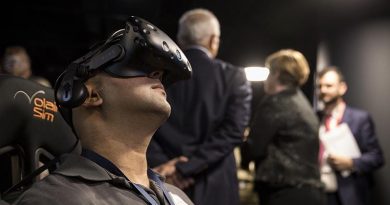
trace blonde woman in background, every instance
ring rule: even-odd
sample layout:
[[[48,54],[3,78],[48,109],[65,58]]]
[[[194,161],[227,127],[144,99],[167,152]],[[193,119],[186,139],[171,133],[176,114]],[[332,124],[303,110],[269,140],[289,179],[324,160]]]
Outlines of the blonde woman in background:
[[[281,50],[267,57],[266,61],[266,65],[270,70],[270,74],[264,85],[265,96],[257,106],[257,109],[250,127],[251,131],[248,138],[249,150],[256,164],[256,189],[258,192],[261,205],[273,205],[294,204],[319,205],[324,204],[325,197],[323,192],[319,174],[318,159],[319,140],[318,135],[319,122],[308,100],[299,88],[307,81],[310,71],[308,64],[304,56],[300,52],[289,49],[287,50]]]

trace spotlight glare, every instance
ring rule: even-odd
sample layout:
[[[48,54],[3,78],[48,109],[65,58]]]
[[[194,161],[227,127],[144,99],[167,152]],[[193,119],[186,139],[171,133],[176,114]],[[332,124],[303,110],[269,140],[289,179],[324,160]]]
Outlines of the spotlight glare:
[[[269,74],[269,69],[265,67],[245,67],[244,70],[245,68],[246,77],[248,81],[262,81],[266,80]]]

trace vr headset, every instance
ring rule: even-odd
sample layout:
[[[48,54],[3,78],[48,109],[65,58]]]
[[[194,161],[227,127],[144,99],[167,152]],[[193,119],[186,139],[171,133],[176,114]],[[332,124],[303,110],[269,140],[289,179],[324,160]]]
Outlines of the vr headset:
[[[141,77],[147,77],[154,71],[164,71],[162,82],[166,87],[175,82],[181,80],[190,79],[192,72],[191,65],[184,54],[174,41],[169,38],[165,33],[149,22],[139,17],[131,16],[126,23],[126,27],[115,32],[103,43],[91,49],[87,54],[71,63],[65,71],[58,78],[55,85],[55,96],[56,102],[65,120],[72,126],[71,119],[71,109],[80,105],[87,99],[88,92],[84,84],[87,80],[95,75],[97,71],[103,71],[112,76],[120,78]]]

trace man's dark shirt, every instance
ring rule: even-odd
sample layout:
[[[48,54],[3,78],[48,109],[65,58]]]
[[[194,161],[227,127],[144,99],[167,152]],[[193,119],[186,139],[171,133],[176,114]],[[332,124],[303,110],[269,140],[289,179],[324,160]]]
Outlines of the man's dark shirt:
[[[148,204],[144,198],[135,190],[132,184],[125,177],[116,175],[89,159],[75,154],[69,154],[62,157],[62,162],[59,168],[54,172],[41,181],[36,183],[17,200],[14,204],[62,204],[66,205],[81,204],[100,204],[104,205],[123,204],[137,204],[141,205]],[[193,204],[182,191],[172,185],[164,184],[174,201],[181,200],[188,204]],[[157,199],[158,204],[168,204],[162,195],[161,190],[155,182],[151,181],[151,189],[143,187],[153,198]]]

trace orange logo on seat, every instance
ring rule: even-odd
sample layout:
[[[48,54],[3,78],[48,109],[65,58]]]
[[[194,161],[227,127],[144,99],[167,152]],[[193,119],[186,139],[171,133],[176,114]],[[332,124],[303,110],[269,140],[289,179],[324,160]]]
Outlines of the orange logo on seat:
[[[36,97],[34,100],[34,104],[33,111],[34,112],[33,116],[40,119],[45,120],[52,122],[54,121],[54,112],[55,114],[58,110],[58,108],[55,103],[54,103],[50,101],[45,98],[40,98]]]
[[[49,100],[43,97],[42,98],[36,97],[39,93],[45,95],[45,92],[42,90],[36,92],[30,97],[26,92],[22,91],[17,91],[14,96],[14,100],[17,96],[19,94],[25,95],[27,99],[30,105],[31,104],[33,100],[34,103],[33,108],[33,117],[43,120],[46,120],[52,122],[54,121],[54,115],[57,111],[58,113],[58,108],[56,105],[56,103]]]

